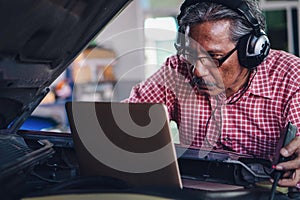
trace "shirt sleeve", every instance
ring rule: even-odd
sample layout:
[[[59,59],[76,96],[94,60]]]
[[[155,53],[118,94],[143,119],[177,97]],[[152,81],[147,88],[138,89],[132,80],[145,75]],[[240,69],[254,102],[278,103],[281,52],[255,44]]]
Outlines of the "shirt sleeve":
[[[157,103],[166,103],[166,89],[164,84],[164,80],[163,69],[160,69],[153,75],[148,79],[134,86],[131,91],[129,98],[124,101],[138,103],[136,102],[142,103],[146,102]]]
[[[181,69],[185,66],[182,66],[177,56],[172,57],[168,58],[161,68],[150,77],[146,80],[134,86],[131,91],[130,95],[128,99],[124,100],[125,102],[142,103],[161,103],[166,105],[168,110],[169,114],[171,120],[175,120],[177,118],[178,104],[177,95],[178,91],[178,83],[183,82],[186,78],[186,73]]]
[[[168,58],[161,68],[150,77],[146,80],[134,86],[131,91],[129,98],[124,101],[129,102],[141,102],[162,103],[166,104],[170,101],[175,98],[176,88],[176,80],[178,83],[178,74],[181,74],[178,70],[178,66],[180,65],[178,58],[174,56]],[[181,75],[180,78],[185,77]]]

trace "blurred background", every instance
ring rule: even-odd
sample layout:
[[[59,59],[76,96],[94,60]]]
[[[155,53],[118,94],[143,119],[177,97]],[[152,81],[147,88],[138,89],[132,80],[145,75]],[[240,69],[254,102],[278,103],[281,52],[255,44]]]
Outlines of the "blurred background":
[[[131,89],[136,84],[144,80],[156,71],[162,64],[167,56],[176,53],[174,46],[177,28],[176,19],[182,0],[133,0],[120,14],[107,25],[82,53],[81,53],[61,76],[51,85],[50,92],[41,104],[34,112],[31,118],[30,117],[20,129],[60,131],[69,131],[64,106],[65,102],[70,100],[89,101],[120,101],[128,97]],[[260,5],[265,15],[267,23],[267,33],[271,43],[271,47],[275,49],[281,49],[299,56],[299,27],[300,15],[298,11],[300,8],[300,0],[287,0],[283,1],[273,0],[260,0]]]

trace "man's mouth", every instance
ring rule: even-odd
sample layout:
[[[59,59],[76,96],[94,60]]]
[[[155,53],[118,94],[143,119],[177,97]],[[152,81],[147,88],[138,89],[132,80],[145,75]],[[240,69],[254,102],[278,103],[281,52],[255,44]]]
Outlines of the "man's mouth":
[[[206,89],[207,91],[209,87],[215,87],[216,85],[215,83],[209,82],[204,81],[204,79],[196,77],[193,77],[193,80],[192,80],[195,85],[199,88],[202,89]]]

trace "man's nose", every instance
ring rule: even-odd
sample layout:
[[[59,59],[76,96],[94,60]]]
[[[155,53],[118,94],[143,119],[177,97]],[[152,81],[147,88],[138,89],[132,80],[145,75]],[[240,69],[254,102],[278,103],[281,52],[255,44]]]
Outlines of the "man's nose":
[[[200,61],[197,61],[194,69],[194,75],[195,75],[199,77],[203,77],[209,75],[210,73],[207,67],[203,65]]]

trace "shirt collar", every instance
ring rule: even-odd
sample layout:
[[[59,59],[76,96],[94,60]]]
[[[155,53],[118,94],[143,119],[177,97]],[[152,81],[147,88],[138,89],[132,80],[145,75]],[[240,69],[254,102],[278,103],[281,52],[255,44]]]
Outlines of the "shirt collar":
[[[263,63],[258,66],[257,67],[251,74],[250,81],[251,81],[250,84],[249,90],[251,94],[267,98],[271,99],[273,98],[273,94],[269,78],[268,73],[267,67],[267,63],[265,60]]]

